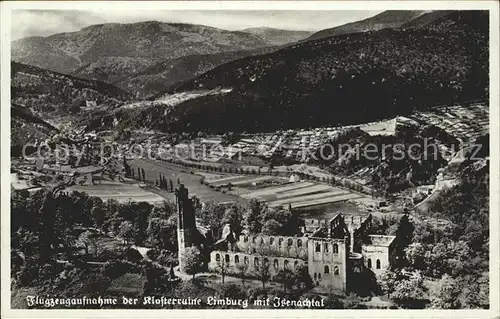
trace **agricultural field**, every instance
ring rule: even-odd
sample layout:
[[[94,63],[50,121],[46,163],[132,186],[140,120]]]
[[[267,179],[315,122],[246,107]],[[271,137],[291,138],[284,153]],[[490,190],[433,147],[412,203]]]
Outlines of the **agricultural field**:
[[[367,196],[336,187],[330,185],[304,181],[292,183],[283,178],[268,176],[252,176],[236,175],[234,176],[224,177],[207,180],[206,183],[218,187],[227,187],[231,184],[231,193],[246,199],[256,199],[267,203],[268,207],[288,207],[288,205],[299,209],[340,202],[344,202],[350,200],[368,200]],[[268,184],[271,182],[275,184]]]
[[[360,126],[360,129],[371,135],[375,136],[376,135],[394,135],[396,131],[397,122],[397,118],[395,118],[390,120],[370,123],[365,124]]]
[[[195,170],[174,165],[175,164],[146,159],[132,159],[127,161],[133,170],[137,170],[138,167],[144,170],[147,183],[154,184],[160,173],[167,179],[171,179],[175,186],[179,180],[188,189],[191,196],[196,196],[202,201],[208,201],[225,202],[236,201],[242,203],[247,203],[247,200],[237,196],[223,193],[201,183],[204,174],[199,174]],[[175,194],[170,192],[160,191],[154,191],[167,199],[174,200],[175,198]]]
[[[444,130],[460,140],[463,143],[470,143],[480,136],[489,133],[489,109],[487,105],[481,104],[477,104],[468,107],[462,106],[453,106],[445,108],[441,108],[426,112],[418,112],[412,115],[411,118],[421,123],[425,123],[434,125]]]
[[[268,185],[270,184],[279,185],[286,183],[288,179],[272,176],[253,176],[237,175],[232,176],[213,179],[207,180],[207,183],[215,187],[220,186],[236,186],[246,188],[251,186]]]
[[[87,193],[90,196],[100,197],[104,201],[109,199],[113,199],[119,202],[136,201],[143,201],[151,203],[160,203],[165,199],[162,197],[143,189],[137,184],[123,183],[103,180],[101,183],[93,185],[74,185],[67,188],[66,190],[70,192],[75,191]]]

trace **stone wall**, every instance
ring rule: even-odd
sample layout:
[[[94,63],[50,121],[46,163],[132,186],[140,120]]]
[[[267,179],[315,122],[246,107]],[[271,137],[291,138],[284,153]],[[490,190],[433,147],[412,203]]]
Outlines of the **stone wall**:
[[[389,247],[369,245],[362,245],[362,254],[364,258],[364,263],[366,267],[374,272],[378,276],[383,274],[390,266],[390,249]]]
[[[346,269],[347,265],[347,257],[348,251],[346,241],[342,239],[322,238],[309,238],[308,245],[308,267],[309,273],[315,285],[324,287],[325,288],[346,291],[347,273]]]
[[[296,237],[274,236],[267,236],[263,235],[257,236],[249,236],[241,235],[235,244],[235,248],[234,250],[248,254],[256,254],[266,256],[277,256],[289,258],[295,258],[307,260],[307,247],[308,237]]]
[[[236,252],[212,251],[210,255],[210,260],[208,266],[209,271],[216,272],[220,272],[222,267],[227,267],[225,270],[226,274],[230,274],[241,277],[243,271],[247,277],[259,278],[259,275],[257,271],[258,267],[264,262],[269,264],[269,273],[271,280],[279,271],[279,270],[287,268],[293,271],[294,270],[301,265],[308,264],[303,259],[292,258],[269,256],[265,256]]]

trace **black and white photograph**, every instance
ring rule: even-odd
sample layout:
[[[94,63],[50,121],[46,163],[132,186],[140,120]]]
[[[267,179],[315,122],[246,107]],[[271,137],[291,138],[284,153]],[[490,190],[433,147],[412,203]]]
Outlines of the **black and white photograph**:
[[[2,54],[2,310],[30,312],[60,310],[183,310],[177,316],[194,317],[189,311],[224,310],[221,316],[265,310],[268,316],[283,316],[287,310],[307,310],[305,316],[346,317],[336,310],[353,310],[356,317],[410,310],[413,317],[427,317],[434,311],[458,309],[471,318],[499,316],[498,211],[498,65],[498,39],[498,3],[490,1],[463,2],[432,7],[433,3],[394,7],[387,3],[335,7],[334,1],[309,5],[305,2],[234,2],[181,3],[55,2],[19,3],[2,5]],[[458,317],[460,313],[437,314],[433,316]]]

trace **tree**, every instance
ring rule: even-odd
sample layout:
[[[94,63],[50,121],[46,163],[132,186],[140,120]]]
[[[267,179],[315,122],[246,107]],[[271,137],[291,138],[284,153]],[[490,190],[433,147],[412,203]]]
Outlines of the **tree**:
[[[389,296],[393,293],[398,282],[403,279],[400,273],[399,272],[395,272],[388,270],[386,270],[380,278],[380,287],[383,293]]]
[[[242,288],[237,285],[233,284],[229,284],[222,287],[220,293],[220,297],[223,298],[229,298],[234,300],[237,299],[242,299],[242,300],[247,298],[247,294],[246,293]]]
[[[224,206],[214,202],[210,201],[211,202],[206,202],[203,209],[197,212],[198,216],[201,220],[202,224],[206,225],[210,227],[210,234],[214,240],[219,239],[219,234],[222,227],[224,215],[225,215],[225,210]]]
[[[144,168],[141,168],[142,175],[142,179],[145,183],[146,181],[145,172]]]
[[[343,305],[344,309],[359,309],[363,308],[363,304],[362,306],[361,301],[360,297],[353,293],[349,293],[344,300]]]
[[[271,208],[265,210],[263,214],[261,223],[264,224],[262,231],[271,234],[276,235],[293,236],[297,235],[300,228],[300,219],[297,213],[290,209],[281,209]]]
[[[403,268],[407,263],[406,259],[405,252],[406,247],[411,244],[413,236],[414,227],[412,223],[410,222],[408,214],[404,214],[401,218],[398,224],[395,236],[396,236],[395,245],[395,267]]]
[[[161,173],[159,173],[158,180],[158,186],[160,189],[164,189],[164,184],[163,175],[162,177]]]
[[[283,288],[285,293],[287,292],[287,288],[291,289],[296,280],[297,274],[290,270],[291,269],[285,268],[287,269],[281,269],[277,274],[274,279],[274,280],[283,284]]]
[[[266,221],[262,229],[262,233],[266,235],[280,235],[283,227],[283,225],[277,221],[273,219],[271,219]]]
[[[96,257],[98,256],[100,252],[102,247],[100,239],[101,239],[99,235],[96,233],[88,230],[86,231],[80,235],[81,242],[84,244],[86,253],[87,254],[91,253],[89,248],[91,248],[94,256]]]
[[[309,273],[309,271],[307,265],[299,265],[297,269],[295,270],[296,276],[295,274],[296,285],[297,285],[302,288],[309,289],[313,287],[313,281]]]
[[[139,174],[137,174],[139,182],[141,179],[141,170],[138,166],[137,168],[137,172]]]
[[[170,188],[171,192],[174,192],[174,187],[173,183],[171,179],[169,179]]]
[[[242,207],[235,205],[225,210],[224,215],[222,219],[222,224],[229,224],[231,228],[231,230],[235,232],[236,236],[240,234],[242,230],[242,223],[243,225],[242,217],[243,213],[242,211]]]
[[[412,243],[405,249],[406,257],[410,266],[411,266],[415,269],[424,270],[426,269],[425,261],[426,253],[426,247],[420,243]]]
[[[93,196],[92,201],[93,202],[91,212],[92,218],[97,229],[101,230],[104,222],[106,218],[106,210],[105,212],[103,201],[98,197],[94,197]]]
[[[185,272],[192,275],[194,280],[196,274],[201,270],[202,266],[202,258],[201,253],[197,247],[187,247],[181,254],[181,264],[182,264]]]
[[[215,269],[215,271],[221,275],[222,284],[224,284],[226,274],[227,274],[230,267],[230,264],[223,258],[217,262],[217,265]]]
[[[247,277],[247,273],[249,266],[249,265],[243,262],[236,265],[236,268],[238,272],[238,274],[242,281],[242,285],[244,286],[246,277]]]
[[[245,226],[250,233],[260,233],[262,226],[262,211],[264,207],[259,201],[255,199],[251,199],[249,204],[249,208],[244,215],[243,221]]]
[[[394,291],[390,296],[391,299],[402,306],[406,308],[418,308],[422,307],[424,296],[424,292],[423,279],[420,275],[416,275],[411,278],[402,280],[397,283],[395,287]]]
[[[463,287],[460,287],[459,282],[447,274],[445,274],[431,292],[431,305],[433,308],[446,309],[457,309],[461,307],[459,296],[463,290]]]
[[[269,280],[270,276],[270,263],[263,260],[262,261],[258,263],[255,267],[255,274],[258,279],[262,282],[262,288],[265,289],[265,283]]]
[[[146,231],[149,240],[152,244],[160,249],[174,250],[177,245],[176,226],[176,220],[171,218],[167,219],[159,218],[150,218],[148,223],[148,227]]]
[[[22,227],[17,233],[18,242],[18,246],[20,250],[24,253],[25,258],[32,258],[38,261],[39,245],[40,247],[39,237],[37,234]]]
[[[125,244],[129,244],[131,240],[135,237],[136,233],[132,224],[130,221],[123,221],[120,225],[118,234],[123,240]]]

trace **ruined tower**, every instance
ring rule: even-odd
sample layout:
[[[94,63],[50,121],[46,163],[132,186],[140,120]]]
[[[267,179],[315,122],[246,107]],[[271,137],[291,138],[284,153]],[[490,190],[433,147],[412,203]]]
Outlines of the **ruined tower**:
[[[178,249],[179,263],[181,271],[185,270],[184,269],[181,256],[182,256],[186,248],[194,245],[195,243],[196,226],[195,217],[192,200],[189,197],[188,189],[184,187],[181,183],[176,190],[176,202],[178,217],[177,229]]]

